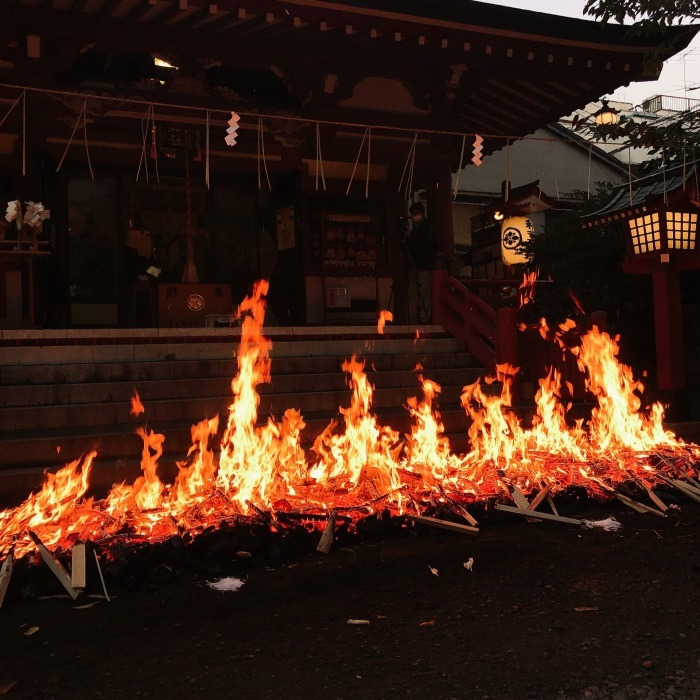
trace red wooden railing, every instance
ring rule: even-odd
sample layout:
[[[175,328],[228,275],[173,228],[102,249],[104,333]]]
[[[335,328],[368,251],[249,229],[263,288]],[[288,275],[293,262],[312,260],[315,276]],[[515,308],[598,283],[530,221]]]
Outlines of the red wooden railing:
[[[585,377],[579,369],[572,353],[563,351],[559,345],[541,337],[538,326],[530,324],[521,329],[517,316],[520,303],[518,290],[519,282],[515,280],[458,279],[449,275],[447,270],[438,269],[433,272],[433,320],[466,345],[469,352],[490,372],[495,375],[496,365],[506,363],[520,368],[513,390],[514,398],[520,398],[520,385],[529,384],[535,392],[539,381],[552,367],[560,372],[564,389],[572,399],[583,399],[585,395]],[[564,335],[563,340],[570,348],[578,343],[581,329],[572,329]],[[591,319],[604,330],[604,318]]]
[[[517,326],[516,321],[517,307],[506,305],[495,308],[468,287],[502,288],[511,283],[504,280],[459,280],[449,275],[447,271],[438,269],[433,272],[433,321],[441,325],[456,338],[466,344],[470,353],[491,372],[495,372],[496,364],[507,363],[517,365]]]

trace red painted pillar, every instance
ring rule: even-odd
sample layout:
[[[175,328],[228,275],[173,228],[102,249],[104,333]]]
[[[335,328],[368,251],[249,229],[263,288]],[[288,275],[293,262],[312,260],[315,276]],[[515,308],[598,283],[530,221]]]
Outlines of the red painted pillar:
[[[670,264],[666,264],[652,271],[655,336],[657,363],[657,388],[664,391],[676,391],[685,389],[685,379],[680,291],[680,275],[678,270]]]

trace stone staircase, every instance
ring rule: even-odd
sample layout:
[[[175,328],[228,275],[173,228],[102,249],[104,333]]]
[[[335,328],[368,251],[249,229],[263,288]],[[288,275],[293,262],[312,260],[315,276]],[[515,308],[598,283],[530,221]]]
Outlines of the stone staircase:
[[[219,413],[223,430],[232,398],[231,381],[237,371],[236,353],[241,332],[234,328],[191,329],[155,329],[39,331],[0,331],[0,498],[5,504],[38,488],[44,468],[53,470],[95,448],[98,454],[90,483],[98,494],[117,481],[132,481],[140,472],[141,439],[134,430],[143,425],[165,435],[164,452],[158,471],[166,482],[175,474],[177,460],[185,459],[190,443],[191,425]],[[272,340],[272,382],[258,387],[261,399],[258,414],[262,423],[271,415],[279,419],[287,408],[297,408],[304,417],[303,447],[309,448],[316,437],[352,398],[340,365],[354,354],[365,361],[365,371],[375,389],[372,410],[382,423],[402,431],[410,430],[410,416],[404,407],[409,397],[422,395],[415,366],[421,365],[424,375],[442,385],[438,406],[454,451],[465,451],[468,421],[459,399],[463,387],[485,374],[462,345],[438,326],[421,327],[418,338],[414,327],[387,327],[383,336],[370,327],[266,328],[264,334]],[[138,392],[146,412],[135,418],[130,413],[133,390]]]

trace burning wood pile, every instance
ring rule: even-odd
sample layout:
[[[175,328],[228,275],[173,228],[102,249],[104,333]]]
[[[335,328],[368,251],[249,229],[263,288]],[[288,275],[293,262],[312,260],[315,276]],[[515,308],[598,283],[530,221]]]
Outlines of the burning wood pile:
[[[238,310],[243,318],[237,373],[232,382],[233,399],[217,453],[210,443],[220,430],[219,416],[206,418],[191,428],[192,444],[173,484],[163,483],[157,473],[165,436],[145,427],[137,429],[143,441],[142,475],[131,484],[116,484],[100,501],[87,496],[95,452],[84,455],[55,473],[47,473],[43,487],[19,505],[0,512],[0,553],[5,561],[0,583],[10,575],[12,562],[38,550],[51,567],[54,554],[68,554],[79,543],[89,542],[108,555],[114,543],[154,543],[180,534],[190,540],[213,529],[257,520],[276,530],[301,521],[324,531],[318,549],[329,551],[336,522],[352,524],[380,511],[466,532],[477,532],[477,523],[467,508],[489,501],[504,501],[495,507],[530,518],[544,518],[579,523],[558,514],[552,497],[575,486],[598,498],[618,498],[637,510],[664,515],[663,491],[673,488],[700,502],[700,446],[683,442],[662,427],[663,407],[657,403],[643,413],[640,395],[643,387],[617,359],[618,347],[614,339],[594,328],[571,350],[560,341],[562,352],[574,352],[596,404],[589,421],[568,425],[560,377],[553,371],[540,382],[533,425],[526,427],[511,408],[510,388],[515,368],[499,367],[500,395],[487,391],[480,381],[465,387],[461,399],[469,425],[470,452],[453,454],[435,406],[441,386],[421,376],[422,396],[409,399],[407,408],[414,424],[409,435],[380,424],[372,411],[372,388],[361,361],[354,357],[343,363],[351,393],[349,406],[340,408],[341,420],[332,422],[315,440],[312,457],[302,447],[303,416],[291,407],[279,418],[259,424],[257,385],[270,381],[270,341],[262,333],[268,284],[262,280]],[[566,323],[552,335],[542,324],[542,333],[556,342],[569,327]],[[467,525],[429,517],[448,512]],[[144,408],[135,394],[131,409],[137,416]],[[553,512],[534,510],[546,500]]]

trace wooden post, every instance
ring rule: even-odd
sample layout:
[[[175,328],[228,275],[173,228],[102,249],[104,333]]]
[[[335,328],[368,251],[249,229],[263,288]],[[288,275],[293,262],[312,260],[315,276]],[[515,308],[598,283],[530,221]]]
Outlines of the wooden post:
[[[73,546],[71,558],[71,584],[73,588],[83,590],[86,586],[86,543],[78,541]]]
[[[0,568],[0,608],[2,606],[12,573],[13,569],[14,557],[13,551],[10,551],[3,563],[2,568]]]
[[[96,550],[93,549],[93,552],[98,572],[105,598],[107,602],[111,602],[111,600],[108,593],[103,575],[99,557]]]
[[[582,521],[578,519],[569,518],[544,512],[537,512],[538,517],[543,519],[555,521],[568,524],[581,525]],[[495,509],[501,511],[522,515],[526,517],[531,516],[532,512],[531,510],[499,504],[495,504]]]
[[[328,554],[332,545],[334,538],[337,515],[336,511],[332,511],[329,517],[325,528],[321,538],[317,546],[317,551]]]
[[[657,362],[657,385],[660,390],[676,391],[685,389],[685,380],[680,292],[680,273],[676,267],[669,263],[654,269],[652,273],[655,335]]]
[[[79,591],[72,587],[71,578],[58,560],[53,555],[34,532],[28,531],[29,535],[36,545],[41,557],[72,598],[74,599],[79,595]]]
[[[479,528],[460,524],[426,516],[409,514],[406,516],[415,522],[415,523],[422,524],[442,529],[445,529],[464,534],[476,534],[479,532]]]

